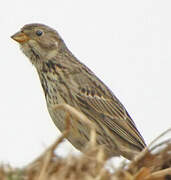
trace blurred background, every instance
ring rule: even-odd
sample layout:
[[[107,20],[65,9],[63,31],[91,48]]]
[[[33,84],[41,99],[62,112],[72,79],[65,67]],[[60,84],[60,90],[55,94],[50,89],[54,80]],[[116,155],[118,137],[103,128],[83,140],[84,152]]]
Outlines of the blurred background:
[[[0,71],[0,158],[0,162],[12,164],[14,166],[23,166],[30,162],[39,155],[58,137],[60,133],[54,125],[47,111],[44,95],[35,69],[19,49],[18,44],[9,38],[24,25],[30,23],[43,23],[52,27],[58,31],[73,54],[93,71],[114,93],[118,97],[129,113],[135,122],[139,130],[148,144],[157,136],[165,130],[171,127],[171,116],[170,118],[171,107],[171,10],[170,12],[171,1],[167,0],[162,1],[158,0],[123,0],[119,1],[115,0],[88,0],[84,1],[76,0],[59,0],[51,1],[31,0],[27,1],[17,0],[12,1],[6,0],[1,3],[0,10],[0,38],[1,42]],[[60,145],[57,154],[63,156],[77,152],[67,141]]]

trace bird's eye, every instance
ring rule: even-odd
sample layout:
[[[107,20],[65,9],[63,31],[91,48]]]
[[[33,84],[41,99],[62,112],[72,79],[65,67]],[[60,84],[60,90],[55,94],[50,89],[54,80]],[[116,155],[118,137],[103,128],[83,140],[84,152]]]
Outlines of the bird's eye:
[[[37,30],[36,33],[37,36],[41,36],[43,33],[43,31],[39,30]]]

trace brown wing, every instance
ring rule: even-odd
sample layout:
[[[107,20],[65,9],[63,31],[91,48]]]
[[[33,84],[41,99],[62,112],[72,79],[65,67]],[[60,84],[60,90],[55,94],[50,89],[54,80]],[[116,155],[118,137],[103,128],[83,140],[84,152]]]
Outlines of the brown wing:
[[[99,113],[100,113],[99,119],[98,120],[103,122],[113,133],[115,133],[121,138],[126,141],[130,144],[136,147],[140,150],[141,150],[146,146],[142,137],[136,127],[133,121],[122,104],[120,102],[104,84],[93,74],[89,74],[92,72],[86,73],[86,77],[84,80],[83,73],[80,78],[78,76],[77,83],[81,80],[82,82],[79,83],[80,87],[80,92],[77,93],[77,97],[80,102],[80,103],[84,103],[88,105],[92,112],[95,111]],[[81,105],[80,108],[82,108]]]
[[[102,81],[95,76],[93,72],[84,65],[78,61],[72,61],[71,57],[68,66],[67,63],[67,58],[65,62],[65,66],[67,66],[68,74],[68,80],[69,78],[68,84],[72,90],[72,91],[77,99],[78,104],[81,111],[88,114],[92,116],[95,114],[99,114],[98,117],[94,117],[100,124],[104,124],[105,126],[116,134],[125,141],[141,150],[146,146],[142,137],[138,131],[133,121],[130,117],[123,105],[120,102],[113,94],[105,85]]]
[[[121,108],[117,103],[113,101],[108,99],[104,99],[103,97],[93,96],[95,97],[85,95],[81,94],[83,95],[79,95],[79,99],[86,102],[89,106],[97,112],[104,115],[103,121],[103,122],[108,128],[119,136],[126,141],[127,141],[135,146],[139,149],[142,150],[145,146],[145,144],[141,136],[132,120],[126,111],[125,108]]]

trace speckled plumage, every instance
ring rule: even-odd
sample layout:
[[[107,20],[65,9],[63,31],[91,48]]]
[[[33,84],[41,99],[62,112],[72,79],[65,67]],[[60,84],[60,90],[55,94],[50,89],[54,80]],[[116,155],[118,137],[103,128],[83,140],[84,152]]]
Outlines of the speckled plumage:
[[[65,125],[64,121],[65,117],[64,111],[58,111],[53,109],[54,105],[64,103],[68,104],[84,114],[90,120],[96,125],[97,139],[97,143],[104,146],[107,157],[122,155],[128,159],[132,159],[139,152],[145,147],[144,141],[131,118],[124,107],[111,91],[106,87],[104,83],[97,78],[94,73],[78,60],[74,56],[68,49],[58,33],[50,27],[40,24],[28,24],[23,27],[20,32],[12,36],[12,38],[20,43],[21,48],[24,53],[30,60],[37,70],[44,92],[48,109],[52,119],[61,132],[64,130]],[[77,149],[82,151],[89,139],[90,128],[81,122],[75,123],[72,120],[72,127],[68,139]]]

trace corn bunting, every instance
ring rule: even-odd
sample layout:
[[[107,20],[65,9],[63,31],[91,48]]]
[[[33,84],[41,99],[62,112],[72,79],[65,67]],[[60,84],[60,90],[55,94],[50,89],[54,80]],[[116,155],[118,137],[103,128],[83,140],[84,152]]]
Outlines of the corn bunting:
[[[48,110],[53,121],[60,131],[63,132],[65,128],[65,112],[55,110],[54,106],[58,104],[68,104],[86,116],[89,120],[95,124],[97,137],[96,140],[97,144],[102,145],[108,158],[112,156],[119,156],[121,155],[130,160],[134,158],[136,154],[143,150],[146,145],[129,114],[121,103],[105,84],[88,68],[75,57],[69,50],[60,36],[57,31],[43,24],[29,24],[24,26],[21,30],[11,37],[20,44],[21,49],[35,67],[38,73],[42,87],[43,88],[47,104]],[[71,127],[68,139],[76,148],[82,151],[90,138],[90,127],[82,122],[75,123],[71,116]]]

